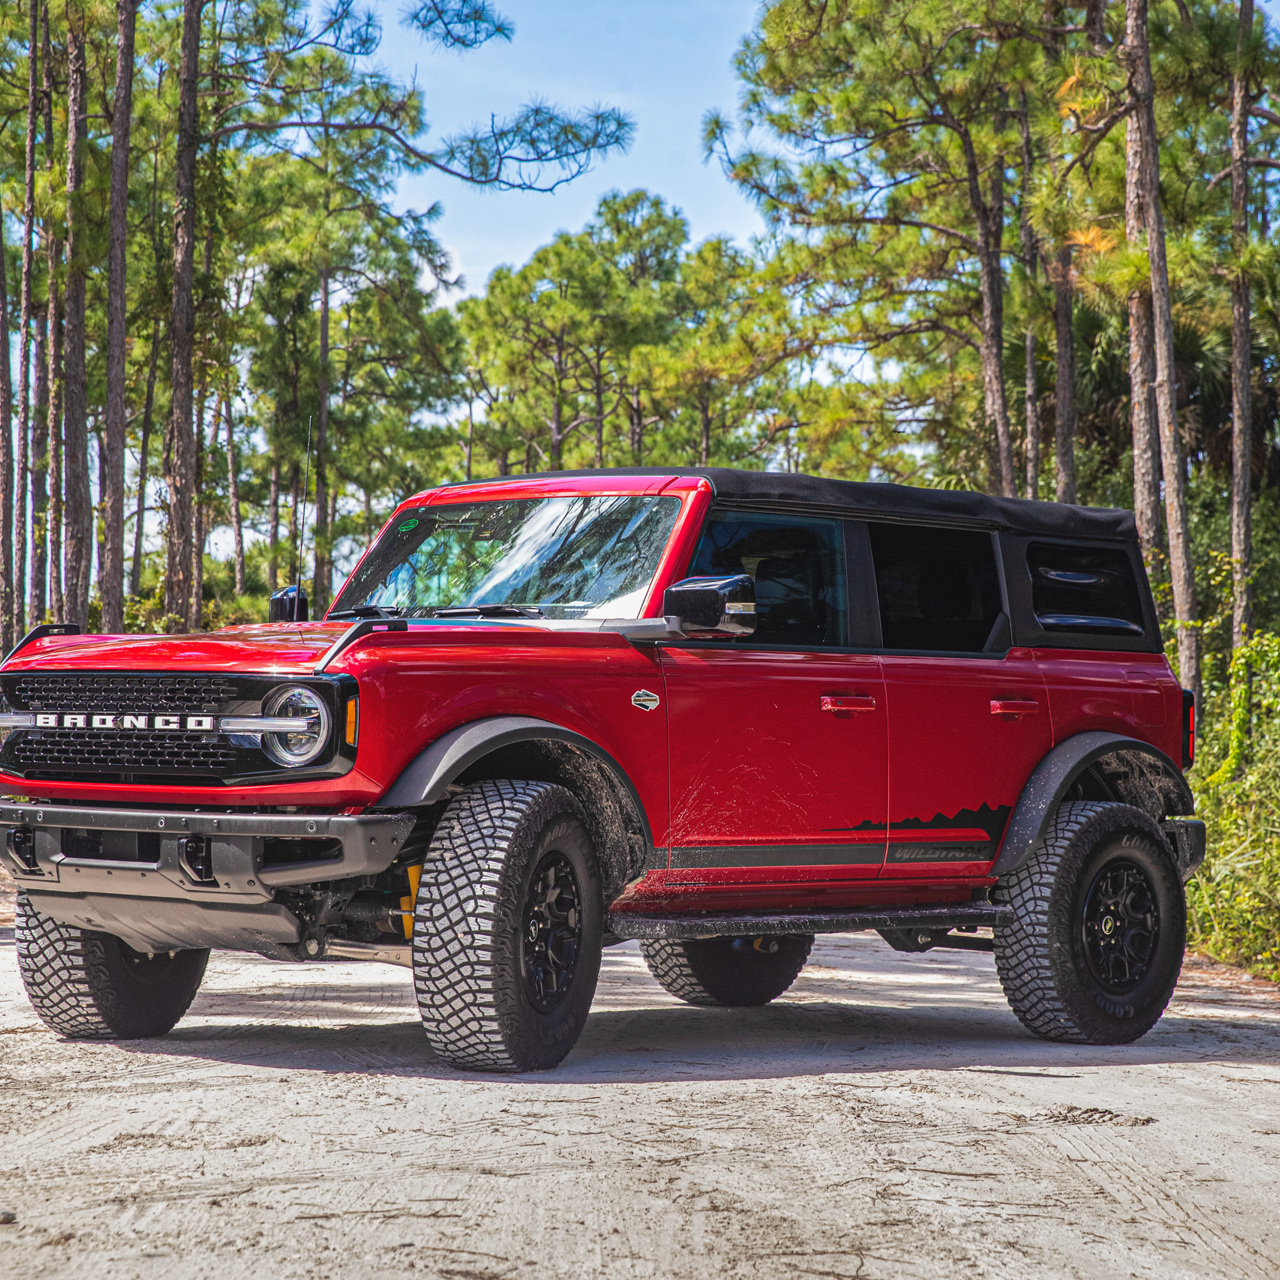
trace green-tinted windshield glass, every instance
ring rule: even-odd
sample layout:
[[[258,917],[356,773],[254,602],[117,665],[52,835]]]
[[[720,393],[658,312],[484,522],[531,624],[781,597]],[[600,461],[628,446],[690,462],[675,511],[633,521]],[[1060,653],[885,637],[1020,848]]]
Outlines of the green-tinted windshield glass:
[[[637,618],[678,513],[679,500],[673,497],[635,496],[567,496],[413,508],[402,512],[380,538],[339,594],[332,612],[375,606],[425,618],[446,607],[513,606],[538,609],[548,618]]]

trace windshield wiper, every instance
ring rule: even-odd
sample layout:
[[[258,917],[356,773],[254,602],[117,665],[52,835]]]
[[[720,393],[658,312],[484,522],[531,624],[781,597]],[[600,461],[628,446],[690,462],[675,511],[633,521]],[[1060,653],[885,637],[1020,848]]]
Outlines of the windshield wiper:
[[[434,617],[511,617],[540,618],[544,616],[541,608],[534,606],[521,606],[501,604],[469,606],[454,605],[438,608],[434,611]]]
[[[368,618],[381,619],[386,619],[400,616],[404,611],[399,607],[386,607],[375,605],[364,605],[351,608],[330,611],[327,616],[328,620],[349,618],[360,619]]]

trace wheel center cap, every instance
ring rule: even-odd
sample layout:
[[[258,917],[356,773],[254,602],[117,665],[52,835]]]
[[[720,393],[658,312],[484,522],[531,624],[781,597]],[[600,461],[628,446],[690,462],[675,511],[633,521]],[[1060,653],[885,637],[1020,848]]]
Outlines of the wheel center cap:
[[[1114,932],[1115,927],[1115,923],[1112,917],[1108,916],[1102,920],[1102,930],[1104,934],[1109,935]]]

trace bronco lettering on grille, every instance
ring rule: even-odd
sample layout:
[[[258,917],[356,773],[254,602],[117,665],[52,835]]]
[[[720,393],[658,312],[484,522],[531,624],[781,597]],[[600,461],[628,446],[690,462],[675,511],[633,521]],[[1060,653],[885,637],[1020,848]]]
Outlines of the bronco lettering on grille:
[[[35,725],[36,729],[55,728],[90,729],[99,731],[134,730],[185,731],[206,733],[216,731],[215,717],[204,715],[183,716],[170,714],[148,715],[131,714],[35,713]]]

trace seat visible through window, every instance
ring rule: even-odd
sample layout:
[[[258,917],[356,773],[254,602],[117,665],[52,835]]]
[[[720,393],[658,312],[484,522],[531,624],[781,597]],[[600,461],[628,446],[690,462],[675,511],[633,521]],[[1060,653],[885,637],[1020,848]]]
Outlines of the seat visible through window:
[[[710,516],[688,572],[692,576],[748,573],[755,582],[757,621],[755,633],[734,643],[809,646],[843,646],[846,642],[846,593],[842,525],[836,520],[817,518],[717,511]]]
[[[982,531],[873,523],[868,526],[873,555],[885,649],[982,653],[1002,612],[1000,588],[991,536]]]

